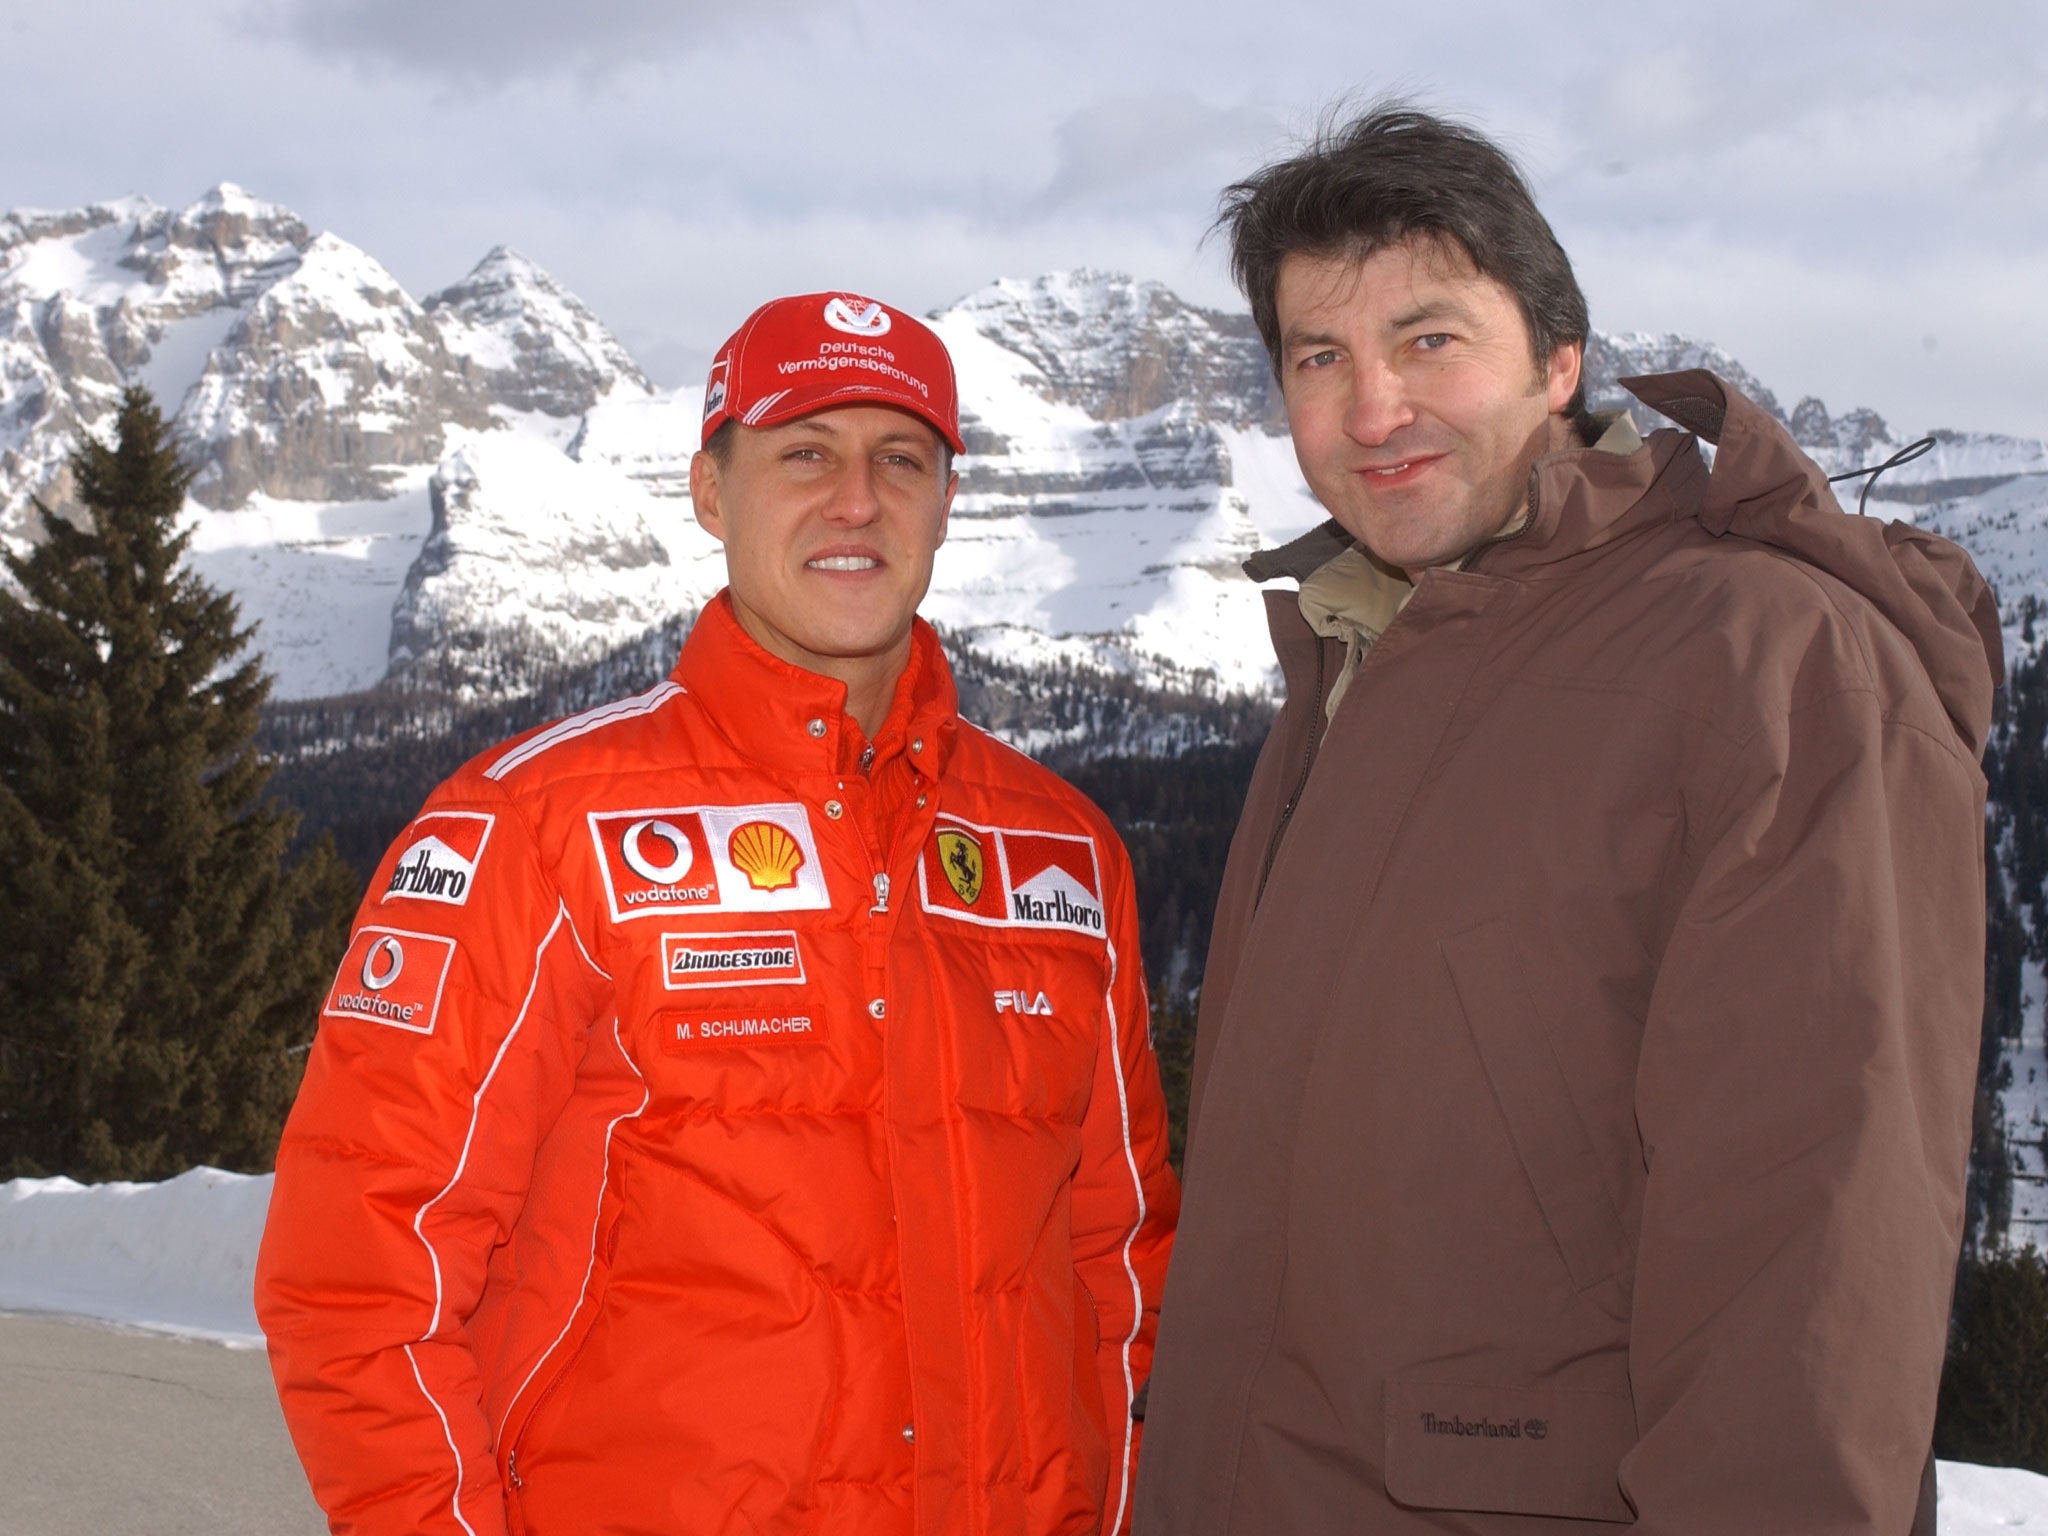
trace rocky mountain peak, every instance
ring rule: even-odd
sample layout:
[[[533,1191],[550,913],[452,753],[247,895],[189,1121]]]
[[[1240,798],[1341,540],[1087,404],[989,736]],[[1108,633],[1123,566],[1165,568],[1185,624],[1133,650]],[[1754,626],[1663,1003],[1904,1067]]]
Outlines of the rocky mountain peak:
[[[1080,267],[1027,280],[1002,279],[955,302],[940,317],[965,319],[985,337],[1034,364],[1039,379],[1031,381],[1047,399],[1080,407],[1099,421],[1121,420],[1148,414],[1173,401],[1189,401],[1214,419],[1237,425],[1280,421],[1277,392],[1270,389],[1270,366],[1249,316],[1203,309],[1185,302],[1161,283]]]
[[[616,389],[650,395],[652,386],[631,357],[590,308],[535,263],[505,245],[494,247],[463,279],[424,300],[452,357],[472,386],[506,408],[564,417],[578,416]]]
[[[285,499],[344,502],[387,495],[397,470],[439,458],[449,425],[489,426],[489,412],[464,384],[431,318],[380,263],[339,237],[325,232],[309,241],[294,269],[256,297],[209,357],[182,414],[182,424],[206,461],[192,494],[209,507],[238,507],[258,492]]]

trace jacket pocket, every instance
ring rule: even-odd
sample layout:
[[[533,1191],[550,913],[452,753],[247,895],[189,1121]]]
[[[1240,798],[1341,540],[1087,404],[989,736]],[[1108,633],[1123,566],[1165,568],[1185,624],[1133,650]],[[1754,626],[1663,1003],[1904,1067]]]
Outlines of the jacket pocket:
[[[1483,1384],[1418,1375],[1390,1377],[1385,1384],[1385,1486],[1397,1503],[1417,1508],[1507,1513],[1632,1523],[1635,1514],[1620,1491],[1618,1465],[1637,1440],[1633,1405],[1627,1393]]]
[[[1443,940],[1440,947],[1493,1095],[1549,1231],[1575,1286],[1582,1292],[1615,1275],[1629,1262],[1628,1247],[1595,1148],[1575,1109],[1548,1034],[1530,1002],[1518,947],[1508,923],[1499,920]]]

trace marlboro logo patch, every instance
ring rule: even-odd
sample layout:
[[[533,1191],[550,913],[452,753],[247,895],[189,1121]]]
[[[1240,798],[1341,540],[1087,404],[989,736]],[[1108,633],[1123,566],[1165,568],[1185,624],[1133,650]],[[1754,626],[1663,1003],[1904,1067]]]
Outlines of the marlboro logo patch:
[[[612,919],[622,921],[652,915],[714,911],[775,912],[826,908],[829,898],[814,836],[804,807],[796,803],[734,806],[691,806],[595,812],[587,818]]]
[[[472,812],[435,812],[418,816],[406,832],[408,840],[398,857],[380,902],[408,899],[465,905],[495,820],[491,814]]]
[[[323,1018],[366,1020],[424,1035],[431,1034],[456,945],[452,938],[391,928],[366,926],[356,932],[320,1012]]]
[[[745,985],[798,984],[806,980],[797,933],[786,931],[662,935],[663,985],[672,991]]]
[[[983,925],[1062,929],[1100,937],[1105,931],[1101,881],[1092,839],[1072,834],[991,828],[949,819],[939,821],[923,852],[919,870],[922,904],[928,911]]]

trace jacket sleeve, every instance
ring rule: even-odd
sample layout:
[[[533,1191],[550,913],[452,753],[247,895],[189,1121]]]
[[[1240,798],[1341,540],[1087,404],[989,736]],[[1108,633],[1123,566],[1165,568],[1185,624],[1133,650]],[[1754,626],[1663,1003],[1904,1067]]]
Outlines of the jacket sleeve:
[[[324,1005],[303,1084],[284,1132],[256,1276],[256,1305],[290,1434],[332,1530],[364,1536],[504,1536],[503,1498],[466,1323],[482,1291],[488,1255],[507,1238],[522,1206],[537,1143],[568,1095],[581,1036],[602,1005],[601,982],[539,862],[524,815],[492,783],[468,778],[439,789],[380,865],[358,914],[349,950]]]
[[[1179,1186],[1167,1161],[1168,1133],[1157,1065],[1151,1046],[1149,1015],[1128,857],[1113,832],[1104,829],[1097,842],[1105,850],[1106,908],[1109,915],[1109,974],[1097,1074],[1082,1132],[1082,1153],[1073,1181],[1073,1241],[1077,1274],[1094,1303],[1099,1339],[1097,1355],[1111,1454],[1102,1532],[1109,1536],[1128,1530],[1141,1426],[1135,1406],[1149,1376],[1160,1297],[1179,1205]]]
[[[1620,1473],[1643,1536],[1785,1536],[1815,1532],[1906,1532],[1928,1452],[1959,1238],[1982,995],[1983,780],[1949,735],[1884,717],[1875,694],[1851,687],[1807,703],[1733,751],[1716,807],[1707,814],[1648,1010],[1635,1099],[1647,1168],[1630,1337],[1638,1438]]]

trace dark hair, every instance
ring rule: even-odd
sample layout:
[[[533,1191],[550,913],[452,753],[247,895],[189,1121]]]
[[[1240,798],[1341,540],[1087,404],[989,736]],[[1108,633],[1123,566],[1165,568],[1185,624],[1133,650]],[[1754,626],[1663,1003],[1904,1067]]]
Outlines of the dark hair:
[[[1281,263],[1287,255],[1343,256],[1361,262],[1380,250],[1418,234],[1460,250],[1478,272],[1500,282],[1512,293],[1523,316],[1539,372],[1558,343],[1585,343],[1589,326],[1586,302],[1566,257],[1513,161],[1478,131],[1388,99],[1347,122],[1327,121],[1299,154],[1265,167],[1224,190],[1216,227],[1228,233],[1233,275],[1247,298],[1277,375],[1281,364],[1276,292]],[[1568,419],[1585,424],[1584,377],[1566,412]]]

